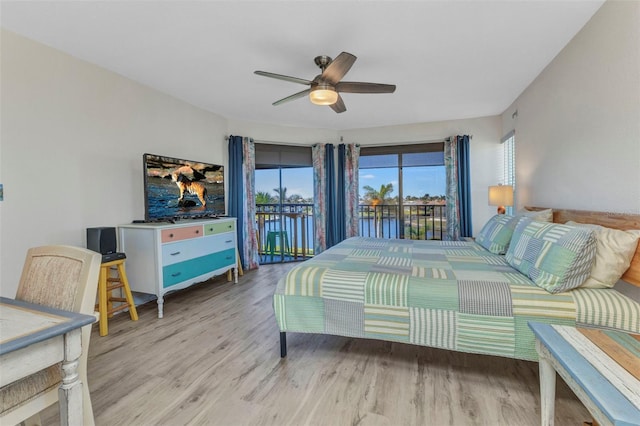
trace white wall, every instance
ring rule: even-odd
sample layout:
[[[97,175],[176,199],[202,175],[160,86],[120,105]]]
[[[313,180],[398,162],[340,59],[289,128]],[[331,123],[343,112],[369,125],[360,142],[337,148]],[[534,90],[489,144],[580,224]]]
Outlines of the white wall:
[[[238,120],[228,119],[228,126],[229,134],[251,137],[258,141],[271,142],[275,142],[285,144],[310,146],[315,143],[335,143],[339,140],[337,134],[337,130],[295,127],[281,126],[262,123],[249,122]]]
[[[516,128],[516,160],[518,204],[589,210],[640,213],[640,25],[640,2],[608,0],[574,38],[503,114],[503,133]],[[517,117],[511,118],[517,109]]]
[[[0,180],[4,185],[4,197],[0,227],[1,236],[0,295],[14,297],[26,251],[29,247],[47,244],[65,244],[85,246],[85,227],[114,226],[144,217],[142,155],[146,152],[227,164],[227,151],[224,139],[227,129],[226,119],[192,106],[120,76],[2,29],[1,38],[1,106],[2,110]]]

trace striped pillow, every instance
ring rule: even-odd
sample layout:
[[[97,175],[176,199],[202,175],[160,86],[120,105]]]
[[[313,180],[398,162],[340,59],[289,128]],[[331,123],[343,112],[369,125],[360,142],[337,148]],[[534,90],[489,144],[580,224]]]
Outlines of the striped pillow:
[[[513,267],[530,278],[536,285],[552,293],[563,292],[579,286],[590,276],[590,272],[595,259],[596,247],[596,240],[592,230],[583,228],[559,224],[534,221],[528,218],[522,218],[518,223],[512,237],[511,243],[506,254],[506,260]]]
[[[507,251],[514,230],[520,218],[518,217],[503,215],[494,215],[483,227],[475,241],[491,253],[504,255]]]

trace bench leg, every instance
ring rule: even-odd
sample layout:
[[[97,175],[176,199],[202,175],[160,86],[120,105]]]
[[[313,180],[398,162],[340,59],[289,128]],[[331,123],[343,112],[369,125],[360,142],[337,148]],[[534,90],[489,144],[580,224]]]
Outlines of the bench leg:
[[[556,379],[556,372],[549,360],[544,357],[544,355],[540,354],[539,359],[539,370],[541,394],[541,424],[544,426],[553,426],[555,418],[555,401]]]

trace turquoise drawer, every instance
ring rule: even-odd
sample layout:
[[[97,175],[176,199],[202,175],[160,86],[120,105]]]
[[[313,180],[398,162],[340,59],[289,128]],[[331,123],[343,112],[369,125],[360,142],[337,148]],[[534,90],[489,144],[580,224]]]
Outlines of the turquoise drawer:
[[[166,288],[187,280],[203,275],[224,267],[235,267],[235,248],[195,258],[182,262],[163,267],[163,287]]]

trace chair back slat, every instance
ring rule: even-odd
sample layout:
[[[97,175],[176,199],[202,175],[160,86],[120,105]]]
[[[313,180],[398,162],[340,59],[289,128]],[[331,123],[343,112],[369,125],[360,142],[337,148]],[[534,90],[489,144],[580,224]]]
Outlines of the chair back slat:
[[[60,309],[89,314],[93,314],[101,258],[98,253],[83,248],[67,246],[43,246],[29,249],[16,295],[16,299]]]

